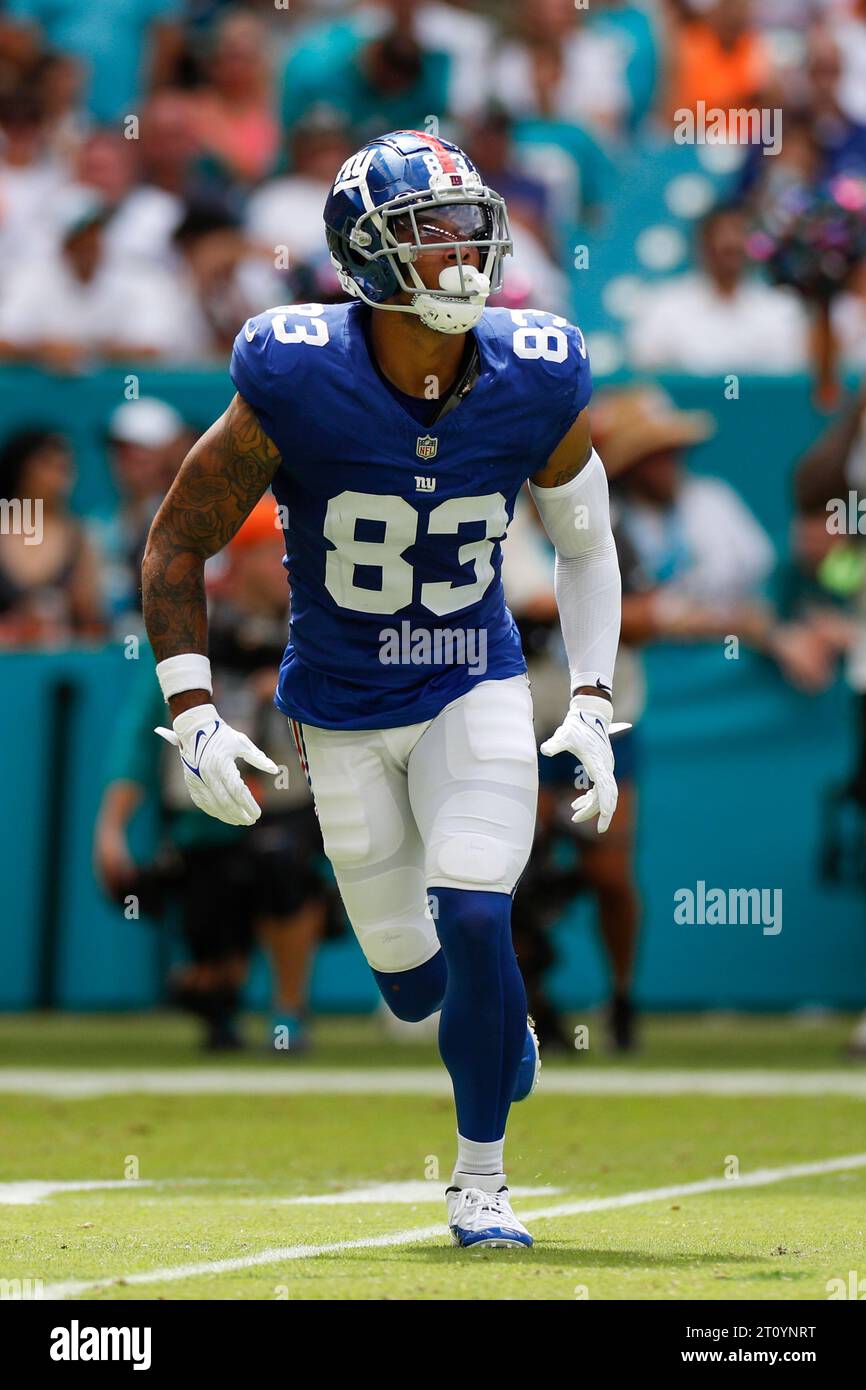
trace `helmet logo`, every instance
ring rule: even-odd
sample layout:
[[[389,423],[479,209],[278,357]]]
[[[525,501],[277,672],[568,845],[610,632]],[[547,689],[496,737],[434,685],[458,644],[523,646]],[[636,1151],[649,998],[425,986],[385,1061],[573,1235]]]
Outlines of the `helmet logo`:
[[[354,188],[362,189],[363,193],[367,193],[366,182],[366,175],[375,153],[375,149],[365,148],[348,158],[341,167],[334,184],[333,193],[336,194]]]

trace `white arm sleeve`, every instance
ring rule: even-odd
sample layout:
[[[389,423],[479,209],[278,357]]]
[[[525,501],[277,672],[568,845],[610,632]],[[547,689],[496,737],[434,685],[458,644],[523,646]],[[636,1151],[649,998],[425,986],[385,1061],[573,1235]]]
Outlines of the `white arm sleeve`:
[[[611,528],[607,479],[599,455],[593,450],[589,461],[575,477],[559,487],[529,486],[546,531],[556,550],[555,591],[570,674],[572,693],[579,687],[601,684],[610,690],[620,631],[621,613],[621,581],[615,545]]]

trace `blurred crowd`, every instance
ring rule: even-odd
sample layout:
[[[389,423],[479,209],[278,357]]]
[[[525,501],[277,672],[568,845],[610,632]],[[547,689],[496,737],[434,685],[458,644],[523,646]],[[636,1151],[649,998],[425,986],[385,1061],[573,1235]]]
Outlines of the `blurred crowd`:
[[[572,269],[575,237],[613,217],[632,172],[628,161],[660,139],[670,145],[676,112],[757,107],[783,112],[784,140],[772,157],[746,145],[737,146],[728,185],[741,216],[701,222],[711,184],[693,184],[686,219],[700,224],[676,271],[633,286],[626,335],[626,358],[642,368],[791,370],[808,359],[808,316],[791,291],[762,283],[749,272],[748,225],[792,185],[817,186],[833,176],[866,174],[866,0],[597,0],[582,6],[571,0],[446,3],[442,0],[291,0],[227,4],[214,0],[6,0],[0,12],[0,360],[32,360],[66,373],[119,357],[182,363],[222,359],[242,318],[265,303],[336,299],[340,290],[321,241],[321,208],[335,171],[353,148],[386,129],[420,126],[459,140],[508,201],[516,240],[501,302],[573,312],[591,335],[593,306]],[[866,365],[866,275],[858,276],[834,311],[846,356]]]

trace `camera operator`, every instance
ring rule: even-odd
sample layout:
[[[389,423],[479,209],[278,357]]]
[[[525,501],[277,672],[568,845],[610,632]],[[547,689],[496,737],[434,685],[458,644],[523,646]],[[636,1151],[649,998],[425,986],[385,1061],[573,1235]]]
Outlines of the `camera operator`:
[[[298,764],[287,721],[272,704],[277,671],[285,644],[286,578],[278,560],[283,537],[276,527],[273,500],[260,502],[218,562],[223,572],[209,575],[211,657],[215,697],[225,718],[270,752],[285,771],[279,778],[246,776],[264,813],[252,829],[230,826],[206,816],[190,804],[176,752],[154,742],[153,728],[166,720],[149,650],[142,657],[135,690],[116,731],[114,757],[96,828],[95,869],[104,887],[120,903],[130,894],[144,895],[140,910],[159,909],[165,899],[176,902],[190,960],[172,976],[171,1001],[205,1020],[205,1046],[225,1050],[241,1045],[236,1016],[253,946],[258,941],[268,951],[273,971],[273,1013],[270,1044],[278,1052],[293,1054],[307,1047],[306,1001],[313,954],[325,927],[331,893],[312,798]],[[131,856],[128,838],[130,821],[152,787],[156,769],[165,831],[163,848],[155,863],[142,873]]]

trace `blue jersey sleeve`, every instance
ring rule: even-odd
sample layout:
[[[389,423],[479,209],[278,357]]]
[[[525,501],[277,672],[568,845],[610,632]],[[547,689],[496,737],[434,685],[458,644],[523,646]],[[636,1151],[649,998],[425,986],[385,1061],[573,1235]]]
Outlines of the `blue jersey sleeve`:
[[[563,408],[560,425],[560,439],[566,434],[580,413],[588,405],[592,392],[592,382],[589,355],[581,330],[575,325],[567,323],[564,328],[568,346],[567,356],[564,365],[563,400]]]
[[[278,445],[279,422],[275,412],[279,408],[280,394],[276,389],[273,355],[273,331],[270,313],[264,313],[245,322],[235,340],[230,365],[230,375],[238,392],[255,413],[265,433]]]
[[[536,420],[532,456],[527,462],[530,476],[541,467],[570,429],[589,401],[592,393],[591,373],[588,352],[581,330],[561,316],[529,310],[510,316],[514,322],[506,325],[509,353],[516,366],[516,385],[526,396],[528,408]]]

